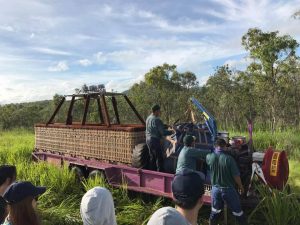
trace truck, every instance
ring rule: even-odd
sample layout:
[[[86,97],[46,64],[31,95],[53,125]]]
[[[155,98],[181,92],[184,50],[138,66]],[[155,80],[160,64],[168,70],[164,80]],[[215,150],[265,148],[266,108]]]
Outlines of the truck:
[[[218,132],[216,120],[195,98],[190,98],[189,109],[191,116],[191,121],[177,122],[171,126],[176,131],[162,143],[164,147],[164,172],[153,171],[149,169],[149,152],[145,139],[145,121],[128,97],[122,93],[107,92],[103,89],[99,90],[94,88],[90,91],[63,96],[49,119],[46,123],[35,124],[35,147],[32,154],[35,161],[45,161],[60,166],[67,166],[79,177],[91,177],[97,175],[103,176],[112,187],[119,187],[125,184],[129,190],[163,197],[172,198],[171,185],[174,175],[178,156],[183,145],[184,135],[191,134],[196,137],[196,147],[199,151],[214,152],[214,142],[218,137],[226,140],[228,144],[228,153],[234,157],[239,167],[246,194],[241,197],[242,206],[253,207],[259,202],[252,183],[255,177],[270,188],[283,188],[288,178],[288,162],[285,151],[274,151],[271,147],[264,153],[254,152],[252,146],[252,125],[249,123],[249,142],[242,136],[236,136],[229,139],[229,132]],[[197,170],[205,173],[205,192],[203,200],[205,204],[211,204],[210,192],[211,187],[208,169],[204,159],[199,159]],[[97,123],[89,121],[89,114],[98,119]],[[57,121],[58,113],[62,113],[62,121]],[[80,110],[84,111],[80,117],[74,114]],[[195,119],[195,114],[202,118],[202,122]],[[123,120],[121,115],[125,109],[125,120]],[[136,122],[127,122],[134,117]],[[76,104],[81,106],[79,110],[75,108]],[[129,118],[130,112],[133,116]]]

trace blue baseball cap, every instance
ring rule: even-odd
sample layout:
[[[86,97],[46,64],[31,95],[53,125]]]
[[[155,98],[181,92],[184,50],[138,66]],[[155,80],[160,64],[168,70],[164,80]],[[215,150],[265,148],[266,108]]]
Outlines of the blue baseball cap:
[[[186,169],[184,169],[176,174],[172,182],[172,190],[174,198],[181,201],[187,201],[200,198],[204,193],[204,184],[203,180],[199,174],[194,171]]]
[[[4,199],[10,204],[16,203],[21,201],[30,196],[34,197],[38,196],[42,194],[46,191],[46,187],[35,186],[30,182],[26,182],[17,182],[12,184],[6,191],[3,196]]]

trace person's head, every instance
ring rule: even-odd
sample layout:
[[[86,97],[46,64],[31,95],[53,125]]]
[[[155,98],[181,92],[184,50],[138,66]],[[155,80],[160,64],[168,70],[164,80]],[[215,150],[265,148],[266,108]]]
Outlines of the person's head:
[[[220,138],[216,140],[215,146],[221,148],[222,149],[226,147],[227,145],[226,141],[224,139]]]
[[[190,146],[194,146],[196,138],[195,136],[189,135],[185,135],[183,139],[183,141],[184,145],[190,147]]]
[[[16,167],[12,165],[1,165],[0,168],[0,187],[3,192],[14,182],[15,182],[16,178]],[[1,197],[4,193],[0,193]]]
[[[113,199],[111,193],[106,188],[100,187],[95,187],[87,192],[83,197],[81,201],[80,209],[80,213],[83,221],[83,225],[116,225],[116,222],[114,204]]]
[[[180,207],[184,210],[188,210],[195,209],[199,210],[203,204],[204,184],[199,174],[191,170],[182,170],[182,171],[176,174],[172,182],[172,186],[173,200],[176,206]]]
[[[156,104],[152,106],[152,111],[153,115],[158,116],[160,116],[161,112],[160,110],[160,106],[157,104]]]
[[[46,187],[41,187],[35,186],[30,182],[16,182],[11,185],[4,194],[3,198],[5,199],[8,204],[9,218],[13,225],[40,225],[35,209],[37,204],[37,198],[41,195],[46,191]]]

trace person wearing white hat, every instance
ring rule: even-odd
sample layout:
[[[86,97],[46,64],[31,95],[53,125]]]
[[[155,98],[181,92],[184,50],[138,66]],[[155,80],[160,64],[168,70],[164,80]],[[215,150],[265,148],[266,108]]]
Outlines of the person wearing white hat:
[[[110,192],[110,191],[105,188],[101,187],[95,187],[87,192],[83,197],[81,202],[80,211],[81,217],[83,221],[83,225],[117,225],[116,221],[114,204],[112,196]]]

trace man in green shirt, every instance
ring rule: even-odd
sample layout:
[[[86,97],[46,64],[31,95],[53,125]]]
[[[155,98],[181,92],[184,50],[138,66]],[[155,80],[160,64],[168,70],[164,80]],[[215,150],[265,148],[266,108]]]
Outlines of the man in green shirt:
[[[161,144],[161,140],[166,136],[170,135],[174,132],[164,129],[163,123],[160,118],[161,113],[159,105],[154,105],[152,108],[152,114],[148,116],[147,120],[146,121],[146,143],[149,149],[150,159],[150,165],[151,169],[159,171],[163,171],[163,152]]]
[[[210,153],[210,151],[208,150],[203,150],[197,149],[193,147],[195,143],[195,137],[190,135],[185,135],[184,139],[183,140],[184,146],[180,152],[177,163],[176,174],[184,169],[188,169],[191,170],[196,171],[197,163],[198,160],[202,158],[203,159],[205,159],[206,155]],[[203,173],[202,176],[204,176]]]
[[[220,214],[224,206],[224,200],[230,209],[237,220],[239,224],[247,224],[245,216],[241,208],[240,200],[239,195],[235,188],[236,184],[243,194],[244,190],[240,177],[240,173],[236,163],[232,156],[226,153],[226,143],[224,139],[218,139],[216,143],[216,147],[213,153],[207,154],[206,161],[209,167],[210,171],[212,188],[211,193],[211,203],[212,207],[210,217],[210,225],[216,225],[218,217]]]

